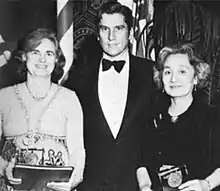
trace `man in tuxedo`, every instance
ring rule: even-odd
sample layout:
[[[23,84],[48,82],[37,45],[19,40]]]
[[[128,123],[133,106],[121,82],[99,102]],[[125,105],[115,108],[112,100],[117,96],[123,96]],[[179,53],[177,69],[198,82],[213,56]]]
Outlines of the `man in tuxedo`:
[[[153,62],[149,60],[133,56],[129,52],[129,39],[131,38],[132,16],[131,10],[127,7],[122,5],[118,2],[109,1],[103,4],[98,15],[98,38],[88,41],[81,50],[82,54],[77,58],[78,60],[74,66],[68,80],[65,84],[65,86],[76,91],[81,103],[84,114],[84,137],[86,152],[86,161],[84,173],[84,179],[77,191],[133,191],[138,190],[138,184],[136,176],[136,171],[139,165],[140,155],[143,137],[145,134],[146,122],[148,118],[148,112],[151,110],[150,105],[152,97],[153,87],[153,83],[152,70]]]

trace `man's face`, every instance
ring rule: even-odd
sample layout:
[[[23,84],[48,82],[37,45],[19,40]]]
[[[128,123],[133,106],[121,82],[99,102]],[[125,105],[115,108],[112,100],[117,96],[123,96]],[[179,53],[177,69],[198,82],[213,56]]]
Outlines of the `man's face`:
[[[100,45],[101,45],[104,52],[104,53],[113,58],[122,54],[128,47],[129,37],[130,31],[128,31],[128,27],[124,20],[124,16],[122,14],[116,13],[112,14],[108,14],[104,13],[103,15],[102,13],[102,19],[100,20],[99,27],[99,35]]]

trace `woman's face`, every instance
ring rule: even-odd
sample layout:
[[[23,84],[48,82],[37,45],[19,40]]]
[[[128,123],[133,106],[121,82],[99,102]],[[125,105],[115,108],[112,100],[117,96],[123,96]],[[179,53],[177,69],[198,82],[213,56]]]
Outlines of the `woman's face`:
[[[53,71],[55,66],[56,56],[56,48],[53,42],[48,39],[42,39],[40,44],[33,50],[27,53],[24,59],[26,59],[26,64],[28,69],[28,73],[33,76],[43,77],[46,78],[50,76]]]
[[[169,55],[164,64],[164,69],[162,75],[162,79],[166,93],[172,97],[183,97],[192,94],[194,84],[197,84],[197,79],[195,78],[194,69],[192,65],[190,63],[187,55],[185,54],[177,54],[173,55]]]

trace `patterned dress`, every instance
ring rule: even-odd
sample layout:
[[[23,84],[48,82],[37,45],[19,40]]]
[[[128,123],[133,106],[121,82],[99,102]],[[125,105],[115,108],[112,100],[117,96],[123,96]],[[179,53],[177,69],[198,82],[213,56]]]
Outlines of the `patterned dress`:
[[[0,90],[0,109],[2,121],[2,133],[4,136],[4,142],[1,155],[5,160],[9,161],[14,157],[16,157],[16,163],[19,164],[38,165],[43,166],[74,166],[75,168],[74,160],[71,161],[72,158],[77,157],[83,161],[84,151],[82,138],[82,130],[78,128],[70,132],[74,141],[75,148],[71,148],[72,152],[74,149],[74,155],[68,150],[67,135],[70,126],[72,130],[78,123],[77,121],[82,119],[76,119],[78,111],[76,105],[78,100],[74,93],[67,89],[56,85],[53,86],[55,87],[50,93],[45,100],[37,101],[32,98],[25,87],[24,83],[16,85]],[[7,190],[3,178],[0,182],[0,190]],[[83,169],[81,164],[81,168],[80,173],[82,173]],[[76,120],[75,125],[72,119]],[[45,187],[44,190],[48,190]]]

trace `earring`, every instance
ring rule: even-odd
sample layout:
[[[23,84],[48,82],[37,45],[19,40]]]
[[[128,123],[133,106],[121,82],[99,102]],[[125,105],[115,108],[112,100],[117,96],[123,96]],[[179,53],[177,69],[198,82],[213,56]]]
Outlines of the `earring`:
[[[194,85],[194,91],[196,91],[197,90],[196,85],[195,83]]]
[[[165,91],[163,87],[162,91],[164,94]]]
[[[24,62],[26,62],[26,55],[23,54],[21,57],[21,61]]]

